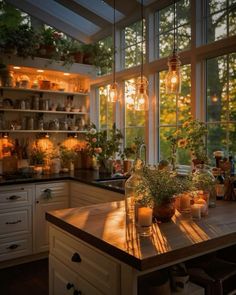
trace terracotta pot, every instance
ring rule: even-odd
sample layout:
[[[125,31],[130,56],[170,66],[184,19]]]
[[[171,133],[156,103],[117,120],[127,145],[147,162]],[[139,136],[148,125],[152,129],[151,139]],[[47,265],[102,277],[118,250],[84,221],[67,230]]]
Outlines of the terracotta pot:
[[[158,221],[162,222],[166,222],[170,221],[172,217],[175,213],[175,198],[171,198],[170,200],[165,202],[161,204],[156,204],[153,209],[153,217]]]

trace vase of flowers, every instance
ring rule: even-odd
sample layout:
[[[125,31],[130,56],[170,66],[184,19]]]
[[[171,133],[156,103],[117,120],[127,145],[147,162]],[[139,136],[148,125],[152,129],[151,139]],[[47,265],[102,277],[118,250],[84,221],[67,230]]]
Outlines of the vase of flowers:
[[[112,162],[115,158],[115,154],[119,152],[120,146],[120,142],[123,137],[120,130],[118,130],[114,123],[112,128],[108,133],[106,130],[100,131],[97,130],[95,125],[93,123],[88,129],[86,136],[87,145],[86,149],[89,156],[96,157],[99,168],[100,173],[106,173],[111,174],[112,166]]]

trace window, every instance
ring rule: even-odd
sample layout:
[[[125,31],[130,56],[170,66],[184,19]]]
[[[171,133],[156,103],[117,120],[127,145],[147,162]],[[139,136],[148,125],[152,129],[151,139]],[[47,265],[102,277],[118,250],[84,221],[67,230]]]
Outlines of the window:
[[[125,144],[128,148],[134,141],[135,137],[139,137],[144,139],[145,127],[145,111],[135,111],[132,109],[134,98],[136,91],[135,82],[136,84],[136,79],[125,80],[125,103],[126,101],[125,108]]]
[[[208,148],[209,156],[212,156],[213,152],[217,150],[225,150],[226,157],[230,153],[236,154],[236,148],[235,144],[236,140],[236,53],[232,53],[207,60],[207,119],[209,132],[208,141]]]
[[[98,75],[105,75],[111,73],[112,69],[113,57],[112,53],[113,41],[111,36],[109,36],[99,41],[98,40],[98,45],[101,50],[102,48],[103,54],[102,56],[96,56],[96,61],[99,65],[99,70]]]
[[[236,29],[236,5],[235,0],[210,0],[205,2],[207,2],[207,42],[210,43],[229,36],[235,35]]]
[[[159,140],[160,144],[159,155],[160,160],[169,158],[171,153],[170,147],[171,149],[170,142],[166,139],[170,134],[176,131],[176,127],[181,125],[191,114],[191,95],[190,97],[191,87],[190,79],[191,73],[191,69],[190,65],[186,65],[181,67],[182,83],[182,90],[180,96],[172,95],[166,95],[165,90],[165,81],[166,71],[159,72],[159,91],[160,95],[159,106],[159,122],[158,126],[159,132]],[[189,164],[190,156],[185,150],[178,150],[177,160],[179,164]]]
[[[108,103],[108,92],[110,84],[105,86],[103,86],[99,87],[99,111],[100,109],[99,118],[99,123],[100,129],[104,130],[108,130],[111,129],[114,121],[113,114],[113,103]]]
[[[129,26],[125,27],[126,28],[122,31],[123,43],[123,48],[122,50],[124,58],[124,68],[128,68],[139,65],[141,64],[141,60],[142,44],[143,46],[144,60],[145,62],[145,20],[144,23],[144,28],[143,45],[142,43],[142,22],[138,21]]]
[[[157,54],[156,58],[160,58],[165,57],[171,54],[173,50],[174,38],[174,4],[160,10],[156,14],[156,25],[155,29],[156,35],[156,49],[155,51]],[[177,50],[185,50],[190,48],[191,37],[190,16],[190,0],[183,0],[176,2],[176,24]]]

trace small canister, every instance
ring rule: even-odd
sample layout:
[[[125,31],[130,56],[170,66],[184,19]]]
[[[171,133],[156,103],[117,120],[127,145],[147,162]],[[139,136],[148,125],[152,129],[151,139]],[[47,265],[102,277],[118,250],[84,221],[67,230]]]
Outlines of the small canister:
[[[28,120],[28,125],[27,123],[28,127],[28,130],[34,130],[34,118],[33,117],[29,117]]]

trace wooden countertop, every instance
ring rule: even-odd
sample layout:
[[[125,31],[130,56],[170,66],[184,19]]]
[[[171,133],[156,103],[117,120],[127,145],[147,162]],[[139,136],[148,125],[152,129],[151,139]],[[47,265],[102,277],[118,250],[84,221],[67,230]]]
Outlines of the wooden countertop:
[[[126,226],[125,217],[124,202],[115,202],[89,206],[81,208],[73,208],[53,211],[46,213],[46,219],[50,222],[82,240],[139,270],[146,270],[155,267],[161,268],[165,266],[189,259],[236,243],[236,202],[221,201],[217,203],[217,207],[209,209],[209,215],[198,221],[193,221],[189,218],[183,217],[177,210],[170,223],[152,224],[153,236],[146,238],[139,238],[133,225]]]

